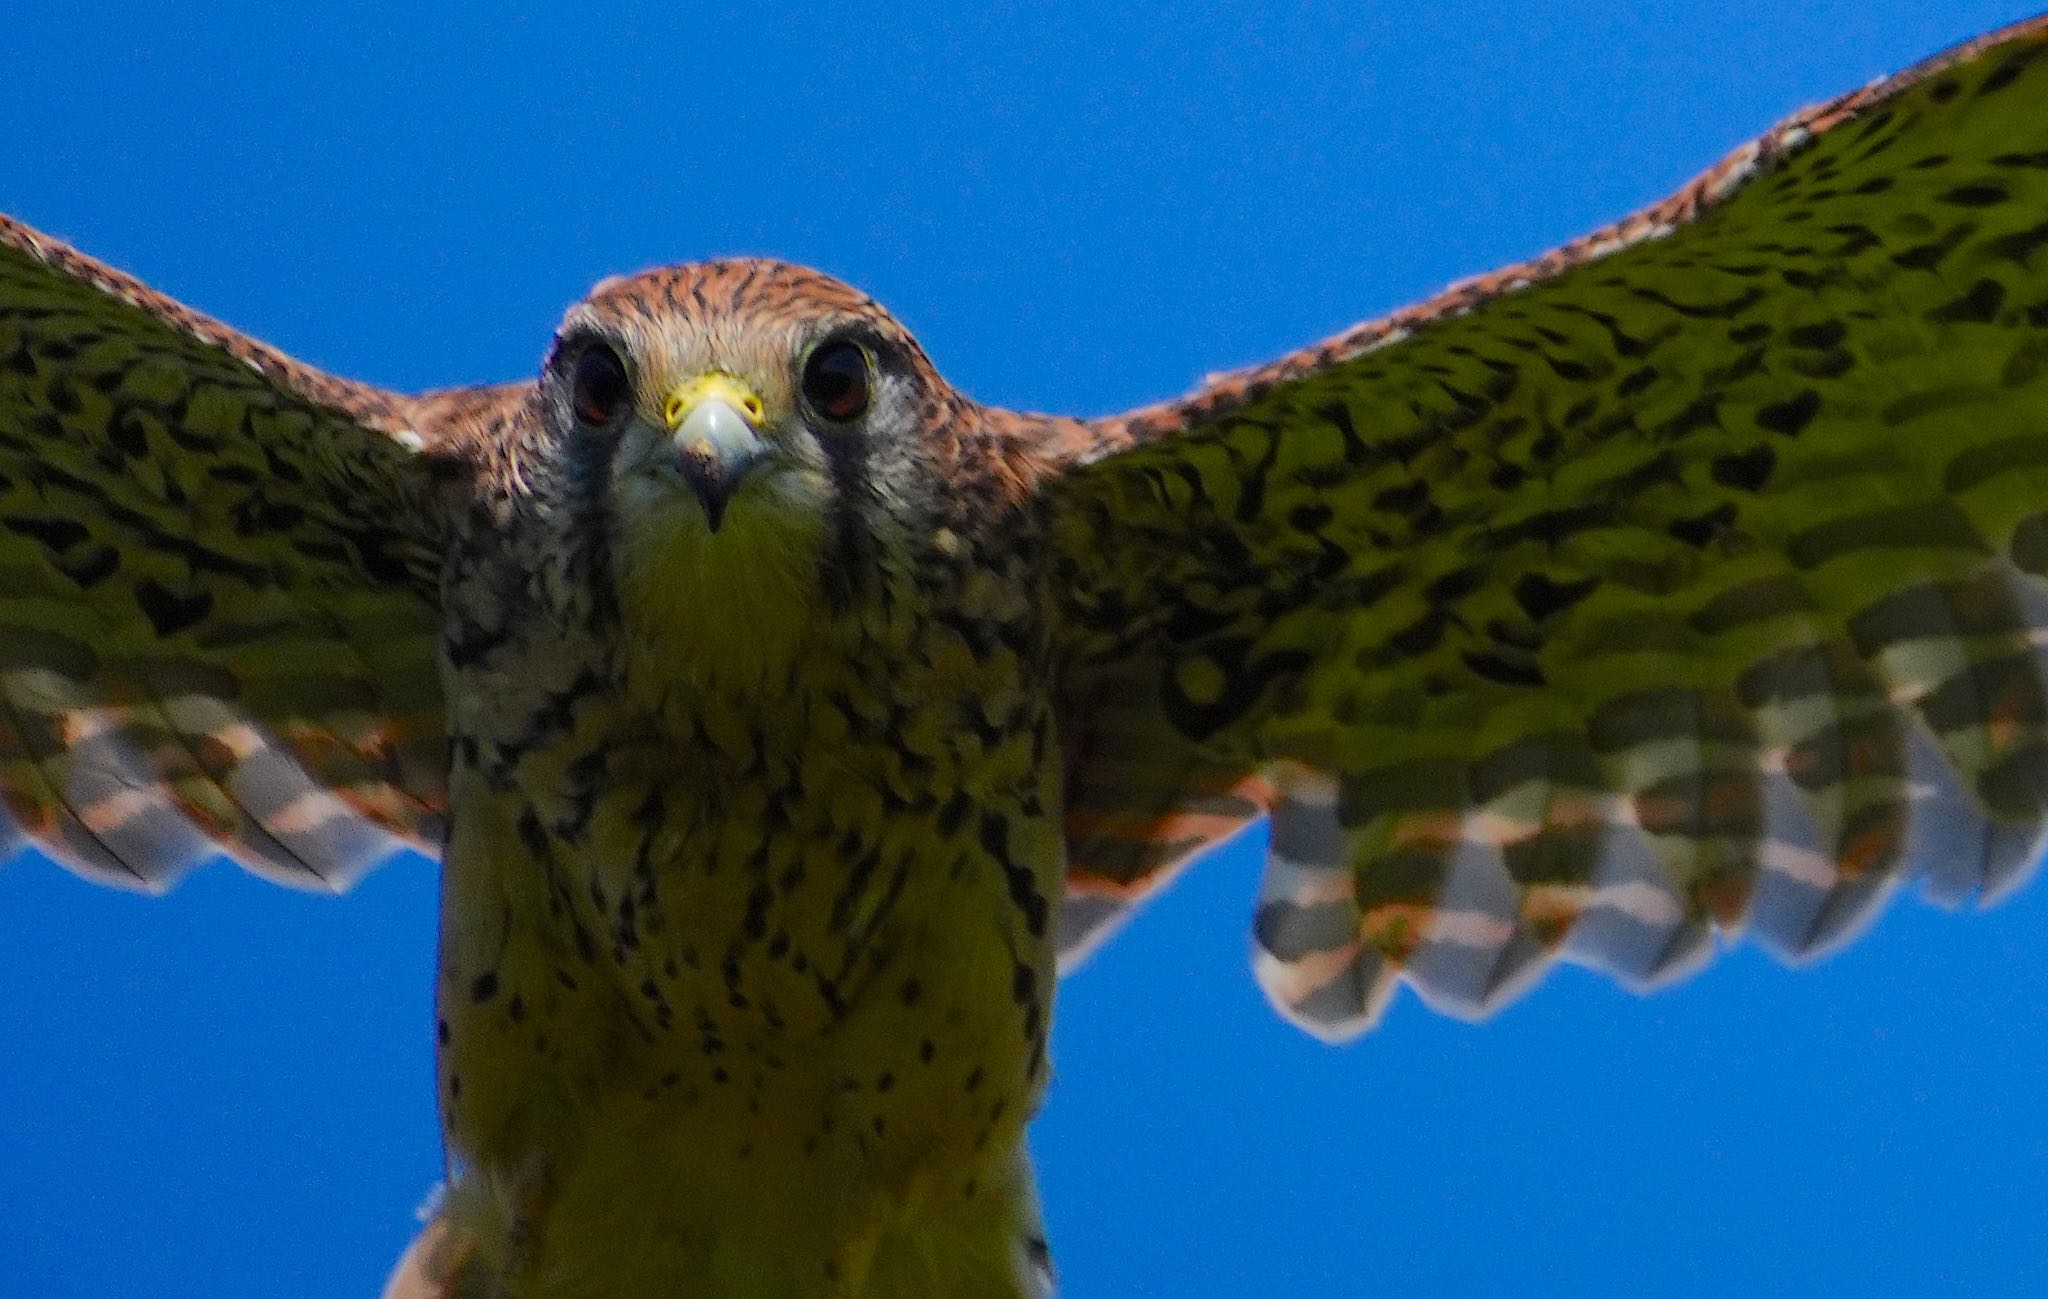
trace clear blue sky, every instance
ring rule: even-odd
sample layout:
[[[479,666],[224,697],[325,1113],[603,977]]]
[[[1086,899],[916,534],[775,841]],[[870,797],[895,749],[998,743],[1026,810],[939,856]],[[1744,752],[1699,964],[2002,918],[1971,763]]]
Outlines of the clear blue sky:
[[[1140,20],[1080,6],[966,18],[913,6],[823,5],[766,23],[737,6],[580,5],[555,18],[327,16],[296,27],[250,11],[187,26],[153,6],[16,6],[0,46],[0,206],[318,364],[402,388],[531,374],[560,310],[606,273],[722,252],[769,253],[831,269],[889,302],[961,388],[996,403],[1096,413],[1178,392],[1204,371],[1262,359],[1476,271],[1532,253],[1659,195],[1784,112],[2024,13],[2028,1],[1351,3],[1155,6]],[[1050,1106],[1034,1132],[1067,1296],[1112,1296],[2048,1293],[2048,885],[1981,916],[1899,905],[1851,952],[1797,975],[1741,950],[1686,987],[1641,1002],[1569,970],[1496,1022],[1475,1029],[1401,1003],[1378,1033],[1343,1051],[1309,1042],[1269,1014],[1244,968],[1255,848],[1207,862],[1064,989]],[[213,868],[156,902],[92,890],[38,859],[0,868],[0,1299],[372,1295],[439,1167],[429,1062],[434,873],[417,860],[382,872],[344,900],[292,895]]]

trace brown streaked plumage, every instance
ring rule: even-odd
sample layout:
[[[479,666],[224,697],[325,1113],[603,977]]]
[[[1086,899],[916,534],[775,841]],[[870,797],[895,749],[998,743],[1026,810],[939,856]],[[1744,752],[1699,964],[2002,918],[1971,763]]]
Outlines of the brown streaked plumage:
[[[1329,1037],[1365,1028],[1401,983],[1453,1013],[1488,1013],[1567,959],[1646,985],[1687,973],[1743,928],[1794,957],[1844,942],[1903,879],[1986,899],[2014,886],[2037,855],[2048,783],[2047,562],[2048,315],[2047,27],[2033,22],[1796,118],[1658,207],[1558,252],[1168,404],[1097,422],[997,412],[955,393],[879,305],[832,279],[774,262],[698,263],[605,282],[567,316],[537,383],[399,397],[314,373],[17,225],[0,226],[0,777],[23,832],[90,873],[157,886],[217,848],[273,875],[338,885],[399,839],[445,836],[439,1089],[456,1174],[444,1217],[399,1284],[457,1296],[1031,1294],[1048,1282],[1021,1134],[1042,1090],[1055,946],[1084,947],[1193,851],[1270,812],[1275,855],[1255,926],[1259,976],[1281,1009]]]
[[[908,338],[869,300],[813,273],[767,263],[707,263],[610,282],[568,315],[513,454],[521,472],[486,484],[454,552],[448,589],[453,803],[442,942],[443,1104],[452,1146],[471,1170],[452,1201],[486,1271],[539,1294],[555,1273],[598,1276],[626,1294],[696,1276],[765,1293],[868,1293],[862,1281],[936,1268],[961,1293],[1025,1293],[1035,1226],[1014,1153],[1044,1077],[1058,801],[1039,526],[971,405],[946,388]],[[715,532],[675,474],[664,399],[711,373],[758,399],[776,466],[735,497]],[[804,414],[796,376],[804,349],[837,334],[860,338],[874,359],[876,404],[860,429],[830,429]],[[625,413],[604,429],[577,423],[566,390],[584,350],[615,348],[632,387]],[[620,1201],[618,1165],[652,1152],[647,1194]],[[669,1240],[624,1262],[615,1236]]]

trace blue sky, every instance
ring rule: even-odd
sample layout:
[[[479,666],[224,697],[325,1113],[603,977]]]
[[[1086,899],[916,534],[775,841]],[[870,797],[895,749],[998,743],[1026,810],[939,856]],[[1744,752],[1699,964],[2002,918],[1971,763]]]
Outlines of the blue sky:
[[[828,5],[751,18],[744,7],[613,6],[507,20],[495,6],[433,19],[350,10],[287,24],[251,6],[173,22],[154,5],[11,14],[0,60],[0,206],[314,363],[401,388],[531,374],[559,312],[605,273],[719,253],[762,252],[823,266],[889,302],[959,387],[998,404],[1097,413],[1176,393],[1206,371],[1263,359],[1495,264],[1528,255],[1654,198],[1785,112],[2026,12],[2024,2],[1351,4],[1154,6],[1140,18],[1072,8]],[[1300,1037],[1264,1008],[1243,960],[1257,851],[1248,845],[1198,869],[1065,987],[1056,1032],[1057,1078],[1035,1138],[1066,1295],[1498,1294],[2027,1294],[2048,1292],[2048,887],[1978,916],[1900,905],[1850,952],[1795,976],[1744,949],[1685,987],[1641,1001],[1571,970],[1486,1027],[1453,1024],[1404,1001],[1376,1035],[1337,1051]],[[372,1296],[439,1167],[429,1062],[434,873],[417,860],[381,872],[343,900],[294,895],[212,868],[158,901],[93,890],[37,859],[0,872],[0,1297]]]

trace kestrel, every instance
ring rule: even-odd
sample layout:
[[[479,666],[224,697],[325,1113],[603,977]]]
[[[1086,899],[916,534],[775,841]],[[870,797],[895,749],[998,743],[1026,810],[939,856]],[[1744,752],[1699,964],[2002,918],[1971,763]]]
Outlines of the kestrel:
[[[879,304],[825,275],[770,261],[698,262],[605,281],[565,316],[534,382],[402,396],[317,373],[28,228],[0,218],[0,781],[19,833],[88,877],[154,890],[216,854],[285,881],[341,887],[404,844],[442,859],[438,1088],[452,1175],[440,1216],[393,1280],[393,1294],[475,1298],[1044,1295],[1052,1276],[1021,1138],[1042,1092],[1055,977],[1202,848],[1269,816],[1273,851],[1253,926],[1256,976],[1284,1014],[1333,1040],[1369,1028],[1401,984],[1448,1013],[1487,1015],[1569,960],[1647,988],[1690,974],[1739,932],[1790,958],[1841,945],[1909,878],[1940,900],[1992,899],[2018,885],[2041,852],[2048,770],[2048,19],[2033,19],[1790,119],[1656,206],[1556,251],[1160,406],[1092,421],[994,410],[955,392]]]

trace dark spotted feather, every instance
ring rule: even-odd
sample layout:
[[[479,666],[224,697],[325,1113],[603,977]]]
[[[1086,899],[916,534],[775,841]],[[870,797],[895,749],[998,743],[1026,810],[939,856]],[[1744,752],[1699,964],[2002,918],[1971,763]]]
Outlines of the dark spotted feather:
[[[1370,1025],[1399,981],[1447,1011],[1485,1014],[1566,958],[1648,986],[1695,969],[1739,930],[1794,958],[1843,942],[1909,877],[1941,900],[1995,899],[2035,865],[2048,793],[2048,20],[2033,20],[1790,120],[1657,207],[1559,251],[1171,403],[1094,425],[1050,490],[1058,528],[1072,873],[1066,939],[1080,947],[1190,852],[1271,809],[1272,860],[1255,926],[1257,970],[1274,1001],[1316,1032],[1338,1037]]]
[[[0,786],[14,831],[93,878],[155,890],[217,851],[286,882],[338,887],[401,845],[436,848],[445,770],[435,648],[444,504],[422,447],[476,404],[450,394],[421,403],[313,372],[20,224],[0,218]]]

